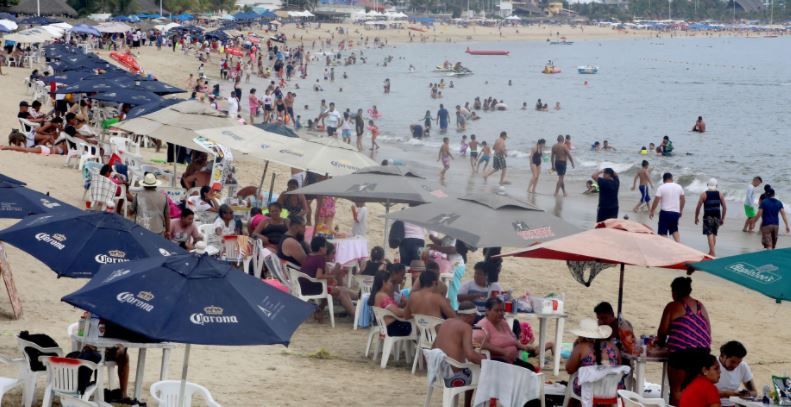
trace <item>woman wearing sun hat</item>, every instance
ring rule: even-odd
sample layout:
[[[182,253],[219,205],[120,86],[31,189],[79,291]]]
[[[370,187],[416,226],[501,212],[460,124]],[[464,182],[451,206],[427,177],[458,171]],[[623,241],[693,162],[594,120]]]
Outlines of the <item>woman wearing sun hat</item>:
[[[566,371],[570,374],[576,373],[581,367],[600,365],[615,367],[620,366],[620,356],[618,350],[608,339],[612,333],[612,327],[605,325],[598,325],[597,320],[587,318],[580,321],[579,326],[575,329],[569,331],[578,337],[575,341],[571,354],[566,363]],[[574,390],[576,394],[580,394],[580,387],[575,379]]]

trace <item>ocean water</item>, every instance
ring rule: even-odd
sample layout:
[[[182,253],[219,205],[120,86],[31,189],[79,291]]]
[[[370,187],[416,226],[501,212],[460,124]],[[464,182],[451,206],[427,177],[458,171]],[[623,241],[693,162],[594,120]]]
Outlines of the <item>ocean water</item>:
[[[503,112],[478,112],[482,119],[469,123],[465,133],[456,133],[454,119],[447,135],[456,150],[462,134],[476,134],[479,140],[493,142],[501,130],[507,131],[512,183],[527,185],[528,153],[538,138],[546,138],[549,147],[559,134],[571,134],[578,168],[568,170],[571,180],[587,178],[597,168],[611,167],[630,178],[644,157],[652,163],[654,177],[659,180],[662,172],[670,171],[689,192],[701,192],[710,177],[716,177],[729,200],[743,200],[745,184],[756,174],[775,187],[781,199],[791,195],[791,168],[786,161],[791,155],[791,69],[791,38],[721,38],[626,39],[577,41],[570,47],[539,42],[449,43],[402,44],[381,49],[362,49],[368,63],[335,67],[335,82],[324,81],[324,62],[310,64],[308,80],[301,81],[296,106],[304,122],[317,115],[320,100],[334,101],[340,110],[377,107],[383,116],[378,120],[383,148],[375,158],[398,158],[420,168],[438,168],[435,157],[442,138],[434,128],[430,139],[413,140],[408,125],[421,122],[427,109],[435,116],[440,102],[450,110],[477,97],[502,99],[510,108]],[[675,143],[674,157],[639,156],[639,148],[652,142],[658,145],[665,134]],[[460,61],[476,74],[459,79],[431,71],[445,60]],[[463,53],[466,47],[476,49],[507,49],[511,56],[471,56]],[[428,83],[453,80],[455,87],[442,89],[443,99],[431,99]],[[591,153],[590,144],[607,139],[618,151]],[[549,58],[563,70],[561,74],[547,75],[540,71]],[[601,67],[597,75],[579,75],[575,66],[591,64]],[[707,123],[707,132],[702,135],[689,131],[700,114]],[[551,107],[549,112],[534,112],[533,107],[539,97]],[[390,95],[383,94],[383,82],[386,77],[393,82]],[[324,92],[314,92],[310,86],[319,78]],[[387,56],[394,58],[387,66],[382,65]],[[519,110],[523,102],[527,103],[528,111]],[[409,64],[415,65],[416,72],[409,72]],[[559,101],[561,111],[551,109]]]

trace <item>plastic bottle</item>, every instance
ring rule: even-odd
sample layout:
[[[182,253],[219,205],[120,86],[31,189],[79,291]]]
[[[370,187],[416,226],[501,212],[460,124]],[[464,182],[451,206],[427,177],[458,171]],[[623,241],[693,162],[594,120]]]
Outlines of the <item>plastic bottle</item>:
[[[85,336],[88,326],[89,313],[86,310],[81,316],[80,320],[78,323],[78,327],[77,336],[81,337]]]
[[[97,339],[99,335],[99,323],[100,321],[98,315],[92,314],[91,313],[90,318],[88,333],[88,337],[91,339]]]

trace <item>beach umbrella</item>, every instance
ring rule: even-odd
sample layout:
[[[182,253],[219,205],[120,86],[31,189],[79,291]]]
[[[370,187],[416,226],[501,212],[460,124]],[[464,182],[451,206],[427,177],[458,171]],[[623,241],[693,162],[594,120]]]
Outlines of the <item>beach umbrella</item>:
[[[137,106],[133,108],[128,112],[126,116],[127,120],[148,114],[162,109],[167,107],[185,101],[182,99],[161,99],[163,100],[151,103]]]
[[[625,265],[679,269],[687,269],[686,263],[705,260],[711,258],[707,254],[656,234],[651,228],[636,222],[619,219],[609,219],[598,224],[593,229],[501,255],[503,257],[510,256],[562,260],[573,262],[596,262],[614,265],[620,264],[620,276],[618,302],[618,315],[620,316],[622,307],[623,283]]]
[[[18,27],[17,23],[11,20],[7,19],[0,19],[0,29],[2,29],[7,30],[4,32],[10,32],[16,30]]]
[[[0,12],[0,19],[5,19],[13,21],[17,21],[16,17],[13,15],[9,13],[4,12]]]
[[[120,73],[109,75],[99,75],[84,79],[70,86],[56,90],[56,93],[94,93],[109,92],[123,89],[126,90],[148,92],[154,93],[159,95],[181,93],[185,91],[160,81],[150,80],[141,80],[134,76],[124,73]]]
[[[268,132],[277,134],[282,136],[294,138],[299,138],[298,134],[291,128],[284,125],[272,123],[260,123],[258,124],[254,124],[253,126],[261,129]]]
[[[463,197],[444,199],[389,214],[387,218],[393,220],[399,220],[421,226],[427,229],[445,234],[462,241],[473,247],[523,247],[536,242],[560,237],[575,233],[578,229],[559,218],[543,211],[531,204],[502,193],[489,192],[470,194]]]
[[[96,36],[101,36],[101,34],[95,27],[85,24],[79,24],[73,27],[72,27],[71,31],[72,33],[83,34],[88,34]]]
[[[80,211],[79,209],[47,195],[26,187],[18,181],[9,178],[9,182],[0,178],[0,218],[22,219],[28,216],[41,214],[74,211]]]
[[[714,259],[706,261],[688,264],[692,270],[701,270],[725,279],[775,299],[777,303],[791,300],[791,259],[791,248],[767,250]]]
[[[95,27],[99,32],[104,33],[124,33],[132,30],[132,27],[124,23],[120,22],[104,22],[106,23],[101,23]]]
[[[126,262],[142,258],[167,256],[185,251],[173,243],[135,223],[113,213],[90,211],[69,211],[55,214],[47,214],[28,217],[8,228],[0,231],[0,241],[4,241],[28,253],[55,271],[59,277],[88,278],[93,276],[102,265]]]
[[[110,92],[100,93],[90,96],[91,99],[110,102],[121,103],[128,103],[132,105],[139,105],[157,102],[162,100],[161,96],[151,92],[141,90],[123,89],[117,89],[116,91]]]
[[[7,183],[21,185],[23,186],[27,184],[26,183],[7,176],[2,174],[0,174],[0,183]]]
[[[239,123],[229,118],[224,114],[197,100],[187,100],[136,118],[125,120],[114,125],[115,128],[136,134],[144,135],[180,146],[192,149],[204,150],[204,148],[193,141],[197,135],[196,131],[200,129],[226,127]]]
[[[63,21],[42,16],[32,16],[34,17],[29,17],[21,20],[17,20],[18,24],[29,25],[45,25],[59,23]]]
[[[191,344],[240,346],[251,345],[289,344],[293,332],[314,312],[315,307],[275,288],[209,255],[183,254],[165,258],[161,257],[105,266],[81,289],[64,297],[63,301],[157,341],[186,343],[182,374],[182,385],[179,398],[183,398]]]

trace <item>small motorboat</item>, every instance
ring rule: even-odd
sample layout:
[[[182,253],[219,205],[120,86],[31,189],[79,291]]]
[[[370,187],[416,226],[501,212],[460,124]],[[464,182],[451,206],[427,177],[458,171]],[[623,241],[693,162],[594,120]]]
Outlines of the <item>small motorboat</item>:
[[[473,50],[469,48],[467,48],[465,52],[470,55],[479,55],[484,56],[484,55],[488,56],[495,55],[504,55],[506,56],[510,54],[510,51],[504,50]]]
[[[560,39],[556,41],[550,41],[550,45],[572,45],[573,43],[573,41],[567,41],[566,37],[560,37]]]
[[[598,66],[588,65],[577,66],[577,70],[579,74],[597,74],[599,69],[599,67]]]
[[[561,73],[561,69],[559,67],[555,66],[552,64],[548,64],[546,65],[545,65],[542,71],[542,73],[547,74],[556,74]]]
[[[453,70],[453,66],[450,66],[446,67],[442,65],[437,65],[433,71],[434,72],[452,72]]]
[[[447,76],[454,77],[461,77],[466,76],[473,75],[473,72],[470,70],[465,68],[465,69],[458,71],[452,71],[447,74]]]

